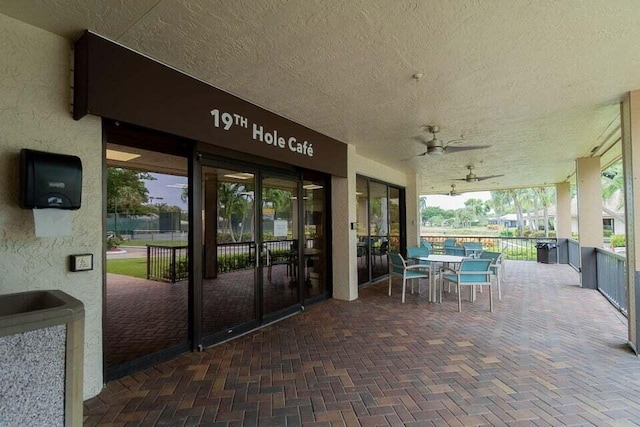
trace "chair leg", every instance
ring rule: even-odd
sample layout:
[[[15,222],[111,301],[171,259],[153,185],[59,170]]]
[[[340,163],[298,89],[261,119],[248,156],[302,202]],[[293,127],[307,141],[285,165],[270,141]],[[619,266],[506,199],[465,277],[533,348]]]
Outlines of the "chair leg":
[[[406,302],[405,301],[406,283],[406,279],[403,275],[402,290],[402,303]]]
[[[502,275],[500,271],[498,270],[497,269],[496,279],[498,291],[498,299],[501,300],[501,277]]]
[[[461,292],[460,285],[459,282],[456,286],[458,299],[458,310],[459,312],[463,311],[461,309],[462,306],[461,301]]]
[[[390,275],[389,273],[388,280],[388,287],[389,285],[388,295],[391,296],[392,277],[391,273]]]

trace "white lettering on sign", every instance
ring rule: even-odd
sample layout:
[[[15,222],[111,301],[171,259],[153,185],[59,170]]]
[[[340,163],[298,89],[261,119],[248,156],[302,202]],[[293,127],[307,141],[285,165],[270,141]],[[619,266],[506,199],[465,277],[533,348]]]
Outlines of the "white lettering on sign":
[[[272,146],[275,148],[284,149],[288,148],[291,152],[310,157],[314,157],[314,151],[312,143],[305,141],[300,142],[293,136],[285,137],[279,134],[277,130],[266,130],[260,125],[252,122],[252,140],[260,142]],[[213,126],[216,128],[221,128],[226,131],[230,130],[234,126],[247,129],[249,128],[249,122],[248,118],[238,114],[221,111],[217,109],[212,109],[210,113],[213,119]]]

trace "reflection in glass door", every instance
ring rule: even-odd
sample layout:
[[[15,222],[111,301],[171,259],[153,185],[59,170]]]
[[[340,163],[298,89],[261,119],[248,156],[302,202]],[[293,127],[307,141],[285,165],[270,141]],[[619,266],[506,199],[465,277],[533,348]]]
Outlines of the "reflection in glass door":
[[[256,300],[256,260],[255,203],[255,174],[242,171],[203,166],[203,227],[204,231],[203,300],[203,332],[204,336],[220,334],[233,334],[257,325]]]
[[[205,158],[202,167],[202,241],[203,245],[202,282],[202,333],[206,344],[214,343],[254,328],[300,309],[303,301],[314,302],[327,296],[326,232],[326,176],[313,173],[303,181],[299,175],[263,171],[257,167],[236,167],[231,163]]]
[[[357,260],[358,284],[363,285],[385,277],[388,273],[388,262],[387,255],[389,251],[402,252],[404,245],[403,223],[405,214],[403,208],[404,190],[361,176],[357,176],[356,182],[357,248]]]
[[[356,183],[356,192],[357,240],[357,259],[358,285],[368,283],[370,279],[369,268],[369,237],[368,226],[369,222],[368,217],[368,182],[364,177],[357,176]]]
[[[314,298],[327,295],[327,266],[326,235],[327,231],[326,220],[326,184],[322,178],[316,179],[307,179],[303,182],[304,228],[305,243],[303,248],[304,264],[304,290],[303,295],[305,302]]]
[[[298,230],[300,226],[299,217],[298,180],[293,178],[265,177],[262,181],[262,207],[261,211],[262,247],[262,305],[263,317],[294,306],[300,303],[300,257],[305,255],[300,249]]]
[[[389,250],[389,232],[388,209],[388,202],[387,185],[376,182],[370,182],[369,187],[369,239],[371,255],[370,259],[371,265],[371,281],[388,274],[388,267],[387,254]]]

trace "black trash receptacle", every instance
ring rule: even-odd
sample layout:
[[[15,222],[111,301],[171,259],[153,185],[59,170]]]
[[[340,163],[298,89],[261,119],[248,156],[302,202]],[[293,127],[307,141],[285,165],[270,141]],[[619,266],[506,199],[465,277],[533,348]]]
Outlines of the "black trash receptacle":
[[[554,241],[538,241],[536,245],[537,251],[537,262],[541,263],[552,264],[557,263],[557,243]]]

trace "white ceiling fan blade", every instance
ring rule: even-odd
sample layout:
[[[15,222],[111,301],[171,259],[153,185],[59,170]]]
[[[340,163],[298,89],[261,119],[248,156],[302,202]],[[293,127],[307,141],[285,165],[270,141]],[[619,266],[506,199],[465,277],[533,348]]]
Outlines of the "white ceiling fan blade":
[[[425,152],[406,158],[400,160],[402,161],[408,161],[415,158],[420,157],[426,156],[428,152],[426,151]]]
[[[483,145],[479,146],[446,146],[444,149],[446,154],[464,151],[468,151],[472,150],[483,149],[491,147],[490,145]]]
[[[476,177],[477,180],[480,181],[496,178],[505,176],[503,175],[505,174],[499,174],[501,175],[496,175],[486,176]]]

